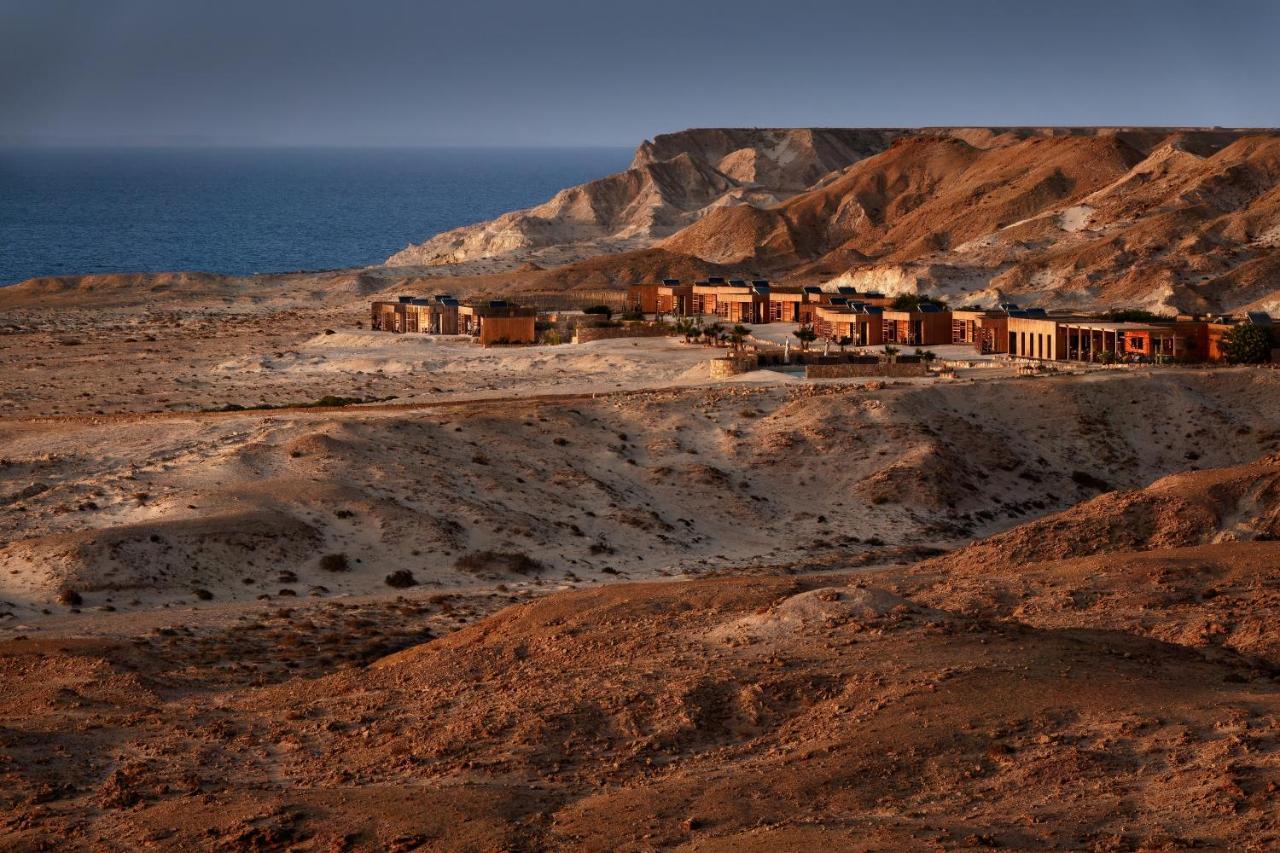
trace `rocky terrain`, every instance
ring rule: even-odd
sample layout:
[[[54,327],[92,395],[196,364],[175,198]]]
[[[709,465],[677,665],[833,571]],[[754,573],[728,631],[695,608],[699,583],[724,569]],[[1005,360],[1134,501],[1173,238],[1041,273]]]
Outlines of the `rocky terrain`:
[[[1018,380],[1006,369],[974,367],[956,381],[862,382],[814,386],[768,371],[730,385],[708,383],[705,348],[656,338],[494,352],[366,332],[320,335],[284,356],[232,361],[206,380],[146,381],[166,394],[215,394],[204,409],[99,412],[114,396],[67,400],[61,414],[0,421],[0,505],[7,540],[0,547],[0,612],[17,621],[65,610],[68,591],[82,607],[121,611],[383,592],[388,575],[406,569],[416,582],[442,588],[572,586],[810,560],[871,565],[919,558],[1077,503],[1103,490],[1138,487],[1188,467],[1225,466],[1280,448],[1280,374],[1246,369],[1109,372]],[[1221,519],[1184,502],[1167,507],[1109,492],[1107,518],[1138,547],[1193,544],[1201,537],[1146,534],[1145,516],[1216,525]],[[1021,559],[1076,553],[1098,530],[1050,516],[1027,533],[1041,551],[995,540],[994,549]],[[299,406],[324,389],[372,400],[391,390],[395,400],[340,407]],[[283,403],[255,410],[223,411],[213,400],[254,401],[269,394]],[[475,554],[520,555],[530,561],[512,570],[504,557],[466,563]],[[1246,508],[1263,488],[1234,486]],[[339,571],[325,565],[330,555],[346,555]]]
[[[808,188],[823,177],[885,147],[898,132],[885,130],[801,129],[711,129],[661,135],[639,146],[629,170],[562,191],[544,205],[503,215],[494,221],[448,231],[400,252],[388,260],[388,266],[434,265],[505,256],[528,258],[564,257],[564,249],[581,256],[645,247],[691,223],[713,208],[738,205],[771,206]]]
[[[708,348],[663,338],[507,349],[362,330],[363,306],[328,294],[382,280],[373,272],[261,281],[157,279],[41,283],[43,298],[9,297],[0,341],[0,783],[0,848],[519,849],[1034,847],[1126,849],[1276,845],[1280,764],[1276,568],[1280,373],[1252,368],[1082,369],[1031,377],[994,363],[957,367],[956,378],[814,383],[764,370],[721,383],[707,377]]]
[[[711,275],[765,277],[785,283],[853,284],[863,290],[940,295],[955,304],[1015,301],[1052,308],[1093,309],[1136,307],[1160,312],[1280,311],[1276,285],[1280,214],[1280,138],[1275,131],[1178,128],[937,128],[893,129],[694,130],[662,135],[640,146],[630,170],[562,191],[546,204],[440,234],[369,269],[236,277],[200,273],[126,274],[39,279],[0,290],[0,310],[43,305],[125,305],[133,291],[225,310],[355,306],[374,294],[452,292],[464,297],[611,289],[672,276],[690,281]]]
[[[856,572],[840,561],[817,573],[787,564],[716,578],[607,586],[524,600],[520,594],[406,596],[380,604],[352,601],[245,614],[232,628],[165,624],[114,639],[16,637],[0,643],[0,803],[5,846],[29,848],[52,844],[260,849],[296,846],[394,850],[525,848],[623,849],[938,848],[1180,849],[1188,847],[1266,849],[1280,842],[1280,660],[1272,626],[1280,613],[1280,546],[1259,529],[1235,525],[1227,495],[1215,544],[1134,552],[1129,537],[1098,536],[1095,556],[1003,567],[961,557]],[[1185,495],[1214,494],[1225,476],[1211,469],[1180,478]],[[1258,516],[1275,517],[1275,495],[1264,489]],[[1273,458],[1257,463],[1260,482],[1273,476]],[[1099,498],[1071,513],[1097,512]],[[1225,478],[1249,478],[1247,465]]]
[[[953,129],[941,131],[696,132],[659,137],[639,150],[632,176],[564,194],[552,208],[450,235],[408,266],[242,277],[189,273],[55,277],[0,291],[0,848],[365,849],[860,849],[913,848],[1268,849],[1280,845],[1280,573],[1280,372],[1257,367],[1066,368],[1035,377],[963,354],[952,378],[815,382],[768,370],[712,381],[706,360],[723,352],[669,337],[485,350],[458,340],[368,332],[367,300],[375,294],[616,288],[636,280],[762,271],[785,280],[835,279],[962,300],[1010,295],[1047,303],[1233,308],[1271,305],[1274,137],[1247,131]]]
[[[1280,137],[1268,130],[1145,128],[948,128],[919,130],[686,131],[643,144],[630,171],[563,192],[547,205],[447,233],[388,259],[392,268],[452,263],[481,258],[506,262],[506,271],[533,258],[560,271],[554,280],[511,274],[511,289],[585,286],[577,265],[590,256],[596,271],[589,286],[626,284],[608,271],[614,265],[673,274],[682,257],[743,274],[795,281],[831,281],[890,292],[929,292],[960,302],[1014,299],[1055,307],[1134,306],[1163,311],[1225,311],[1280,308],[1275,292]],[[638,258],[656,246],[667,253],[660,263]]]

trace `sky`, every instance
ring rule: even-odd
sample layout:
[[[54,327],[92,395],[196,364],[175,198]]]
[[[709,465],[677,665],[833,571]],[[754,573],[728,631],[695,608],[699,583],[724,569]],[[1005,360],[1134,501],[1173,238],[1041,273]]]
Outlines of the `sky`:
[[[1147,0],[969,0],[965,2],[768,0],[452,0],[0,0],[0,144],[420,146],[631,146],[658,133],[711,126],[1164,125],[1274,126],[1280,123],[1280,2]]]

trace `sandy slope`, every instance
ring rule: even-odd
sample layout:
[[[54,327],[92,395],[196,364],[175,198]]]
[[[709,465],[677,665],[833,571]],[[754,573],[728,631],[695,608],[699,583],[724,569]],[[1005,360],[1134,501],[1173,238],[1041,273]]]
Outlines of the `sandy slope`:
[[[1133,488],[1188,465],[1223,465],[1274,449],[1280,436],[1276,374],[1249,370],[1124,372],[1023,380],[992,378],[954,384],[705,384],[678,371],[706,351],[663,341],[645,341],[648,357],[668,371],[667,387],[601,396],[560,394],[432,401],[415,408],[71,419],[0,424],[4,449],[0,485],[8,544],[0,548],[1,596],[25,621],[70,587],[91,607],[141,608],[192,601],[193,590],[208,590],[217,601],[377,591],[390,571],[409,568],[419,581],[454,588],[499,583],[594,583],[624,577],[703,573],[718,567],[844,559],[872,563],[909,558],[914,547],[945,548],[1089,497],[1105,483]],[[600,345],[485,352],[448,365],[475,384],[540,359],[585,359],[598,373],[566,380],[599,388],[630,375],[609,367],[612,349],[630,341]],[[498,566],[467,570],[454,565],[462,555],[487,550],[528,554],[544,566],[524,576]],[[322,337],[331,355],[368,356],[362,335]],[[319,568],[326,553],[347,553],[351,571],[332,574]]]
[[[992,366],[960,370],[959,379],[812,383],[772,373],[712,384],[702,370],[710,350],[661,339],[497,350],[357,330],[355,312],[289,309],[212,313],[188,308],[142,319],[109,312],[107,322],[37,312],[3,338],[5,418],[0,421],[0,846],[455,849],[846,848],[1275,846],[1280,763],[1275,461],[1280,445],[1280,373],[1249,369],[1108,370],[1021,379]],[[398,396],[366,407],[211,413],[191,410],[228,401],[304,402],[326,394]],[[415,587],[388,587],[393,571],[411,571]]]
[[[1273,642],[1243,655],[1218,639],[1217,620],[1264,625],[1277,617],[1275,542],[1111,558],[1104,564],[1039,567],[1020,583],[1013,611],[1005,603],[1017,578],[973,575],[925,588],[903,571],[620,585],[546,597],[364,666],[368,654],[443,630],[445,602],[402,601],[392,611],[281,611],[224,633],[167,629],[124,642],[23,639],[0,644],[0,805],[7,817],[0,838],[16,848],[61,843],[253,848],[354,846],[382,848],[760,849],[1013,848],[1096,849],[1267,848],[1280,842],[1273,799],[1280,782],[1280,699]]]

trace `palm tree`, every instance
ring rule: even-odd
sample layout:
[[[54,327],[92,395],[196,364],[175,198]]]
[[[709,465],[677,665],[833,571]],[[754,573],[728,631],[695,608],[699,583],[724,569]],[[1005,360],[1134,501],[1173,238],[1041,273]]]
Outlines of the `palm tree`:
[[[740,350],[745,339],[751,332],[744,325],[738,324],[731,329],[730,338],[734,350]]]
[[[723,329],[723,325],[719,323],[713,323],[703,328],[703,334],[708,345],[712,345],[717,339]]]
[[[844,353],[846,347],[853,343],[852,337],[846,335],[839,337],[836,341],[840,349],[840,353]]]
[[[792,333],[800,342],[802,352],[808,350],[808,344],[817,339],[817,334],[812,328],[806,327],[801,327]]]
[[[899,348],[888,345],[884,345],[883,350],[885,356],[892,360],[900,352]]]

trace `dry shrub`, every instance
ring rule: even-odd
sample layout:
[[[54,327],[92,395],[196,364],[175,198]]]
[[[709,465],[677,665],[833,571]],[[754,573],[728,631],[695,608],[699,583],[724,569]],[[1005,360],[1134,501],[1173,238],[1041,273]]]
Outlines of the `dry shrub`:
[[[348,558],[345,553],[324,554],[320,559],[320,569],[331,572],[345,572],[350,570],[350,566]]]
[[[385,577],[385,583],[392,588],[407,588],[417,585],[416,579],[411,571],[406,569],[401,569],[392,572]]]
[[[459,557],[454,568],[476,574],[491,572],[502,572],[525,575],[537,573],[544,568],[539,561],[522,552],[502,552],[485,550],[472,552]]]

